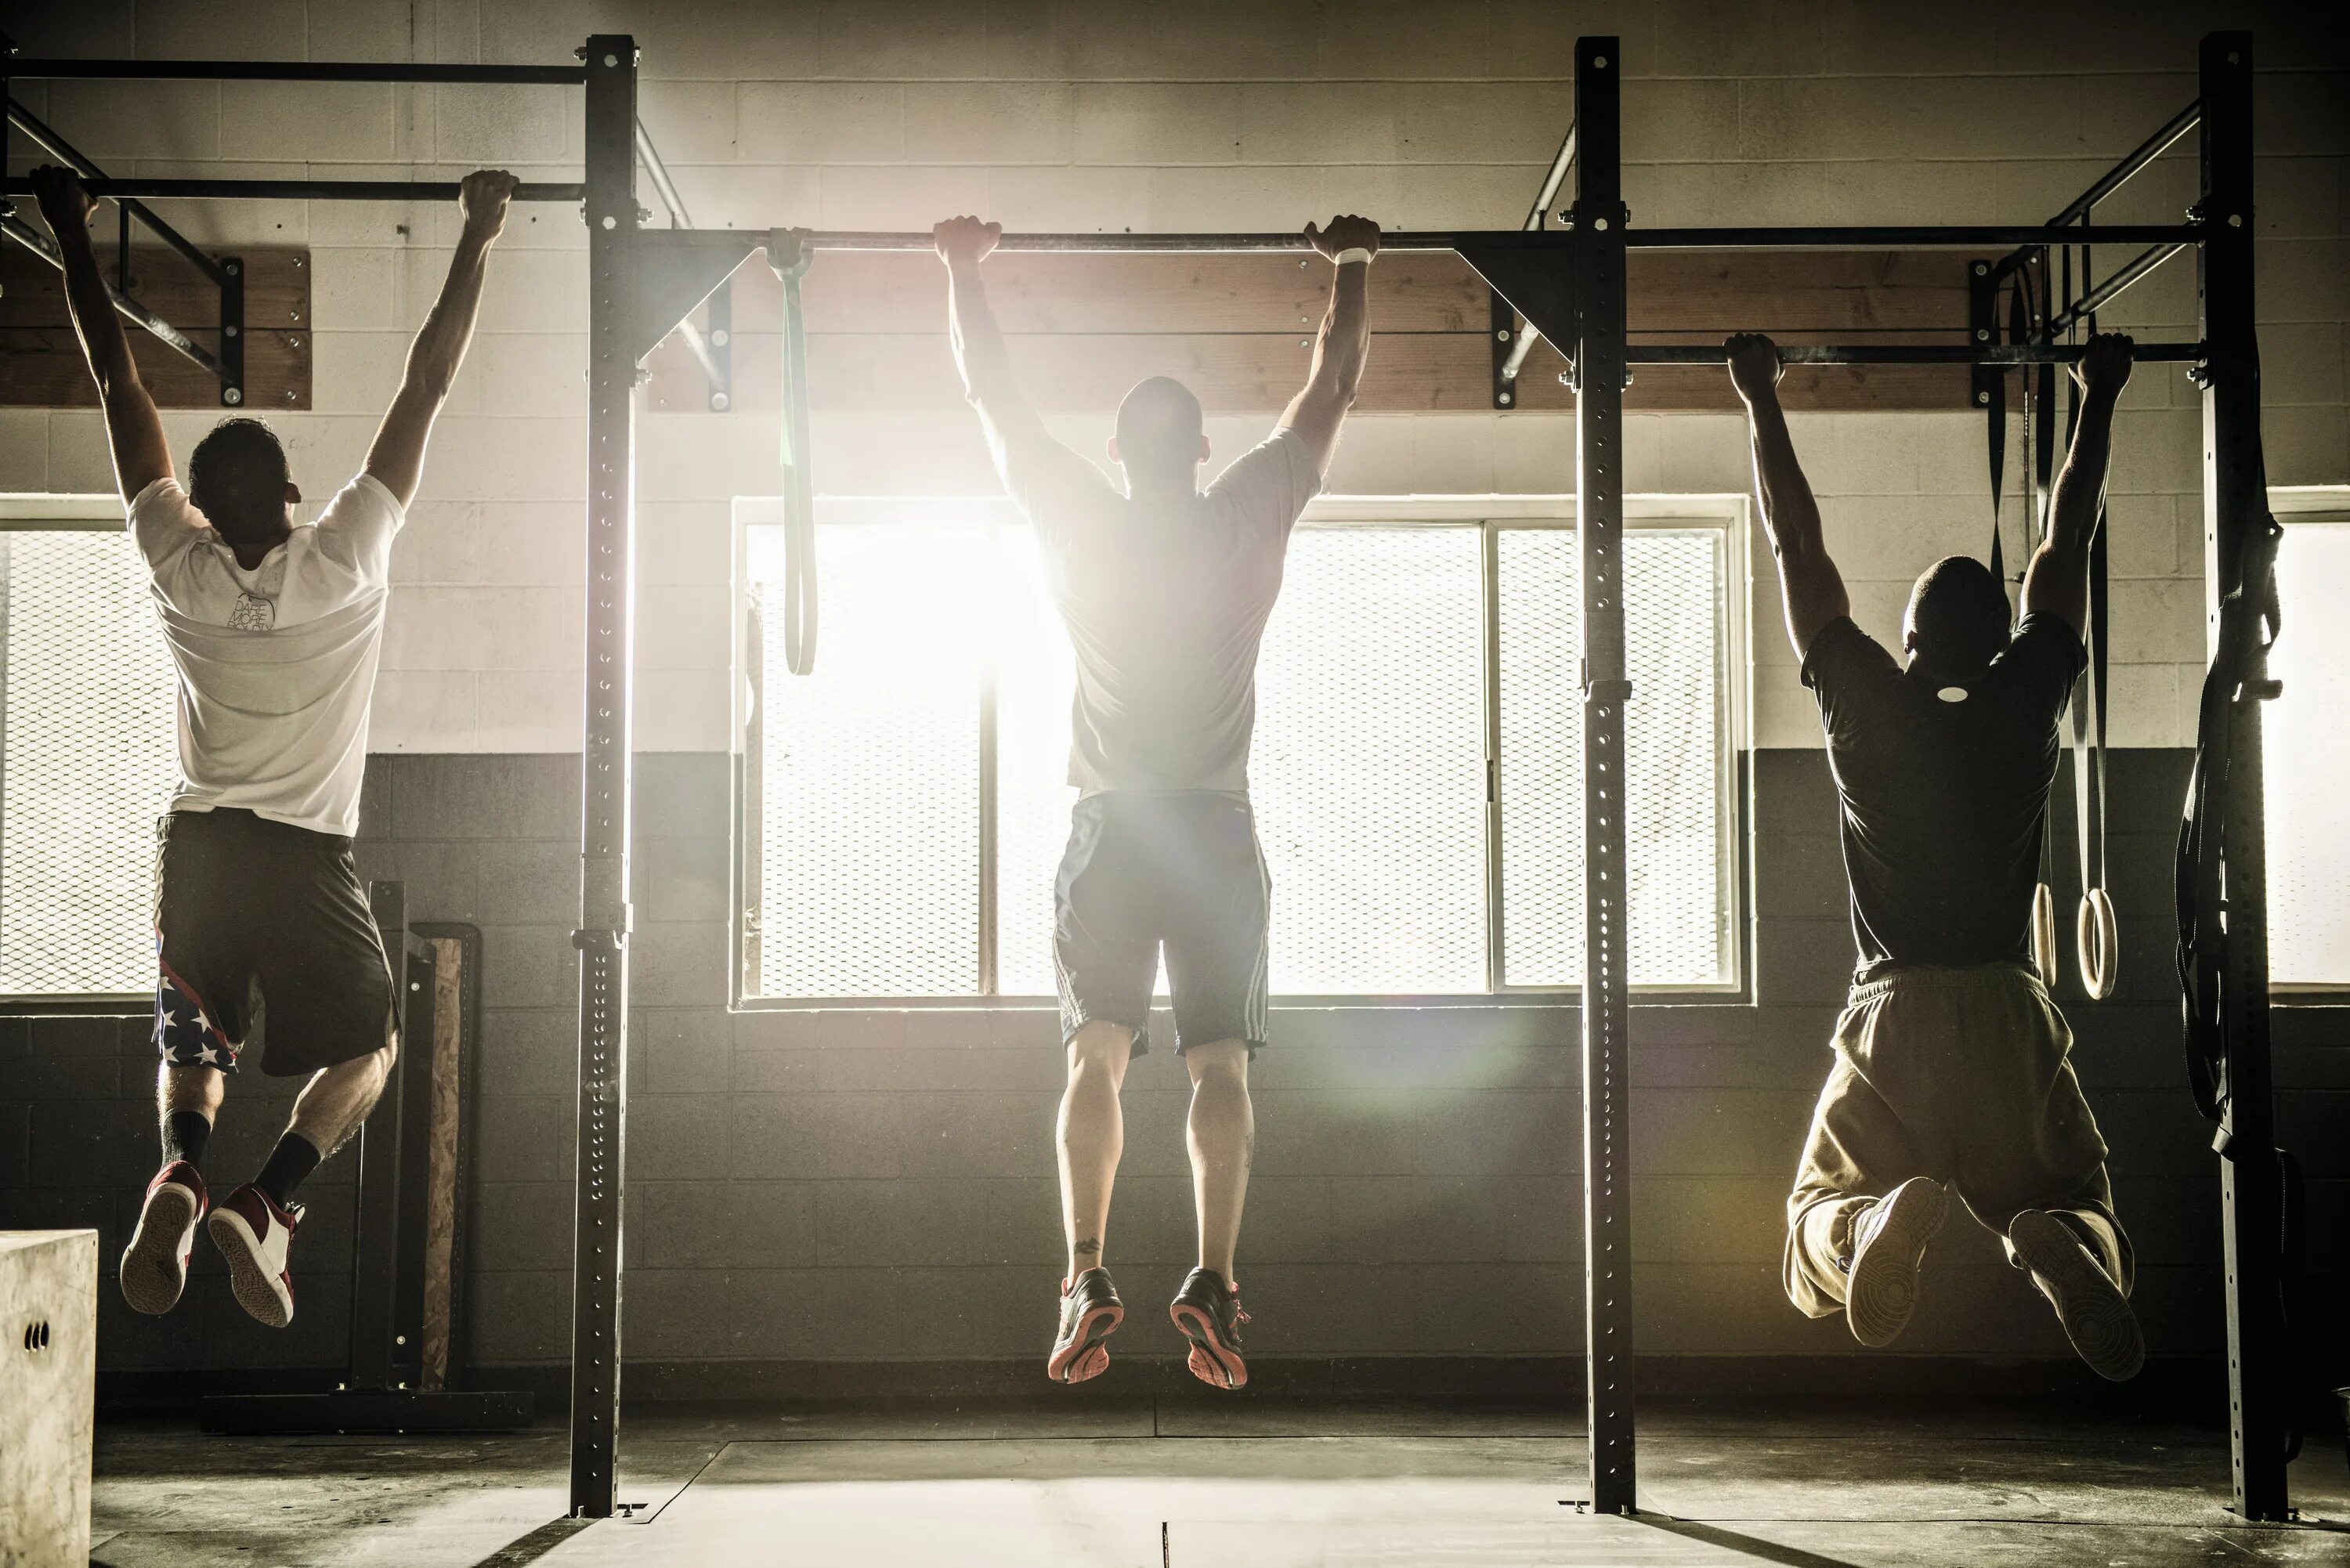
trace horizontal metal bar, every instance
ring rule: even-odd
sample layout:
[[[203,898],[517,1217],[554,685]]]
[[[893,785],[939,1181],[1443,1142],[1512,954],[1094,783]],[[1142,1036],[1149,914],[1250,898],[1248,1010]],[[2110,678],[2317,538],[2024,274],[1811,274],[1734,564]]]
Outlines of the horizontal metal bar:
[[[1821,249],[1907,248],[1988,248],[2080,243],[2083,232],[2076,228],[2026,226],[1907,226],[1903,227],[1804,227],[1628,229],[1624,239],[1629,248],[1705,248],[1735,249],[1782,247]],[[2101,226],[2092,236],[2101,244],[2199,244],[2203,236],[2199,225]]]
[[[2201,106],[2199,99],[2189,103],[2151,137],[2104,175],[2071,204],[2048,222],[2052,227],[2074,224],[2086,216],[2096,203],[2115,192],[2200,122]]]
[[[1311,253],[1315,247],[1299,232],[1263,234],[1166,234],[1142,233],[1004,234],[995,245],[1006,252],[1126,253]],[[1399,232],[1382,234],[1379,247],[1386,251],[1455,251],[1463,245],[1563,247],[1572,240],[1565,232],[1533,233],[1514,230],[1434,233]],[[934,244],[929,232],[906,233],[816,231],[806,236],[807,244],[817,250],[860,252],[931,251]]]
[[[1780,356],[1785,364],[1852,365],[1930,364],[1990,365],[2064,364],[2079,359],[2085,346],[2062,344],[1988,345],[1780,345]],[[1627,359],[1631,364],[1707,365],[1725,363],[1725,350],[1719,345],[1670,345],[1630,344]],[[2198,343],[2139,343],[2132,355],[2137,361],[2195,362],[2204,358],[2204,347]]]
[[[2173,256],[2181,254],[2189,247],[2175,244],[2152,246],[2050,320],[2048,330],[2052,335],[2064,333],[2109,303]]]
[[[103,171],[69,142],[12,98],[7,104],[7,120],[85,180],[104,180]],[[218,285],[224,285],[228,277],[221,265],[136,200],[125,199],[120,204],[146,227]]]
[[[183,199],[440,201],[456,199],[458,182],[386,182],[283,180],[93,179],[83,182],[92,194],[109,198]],[[523,183],[516,186],[512,199],[518,202],[578,202],[585,198],[583,183]],[[12,177],[0,183],[0,192],[12,196],[32,193],[28,178]]]
[[[224,365],[212,354],[199,346],[183,332],[145,306],[123,296],[110,285],[104,285],[116,310],[127,319],[138,325],[225,384],[230,380]],[[62,273],[64,269],[63,258],[50,239],[12,215],[0,215],[0,233],[36,254]]]
[[[493,65],[223,60],[150,60],[23,58],[7,62],[7,75],[13,78],[187,79],[579,86],[586,81],[585,67],[504,66]]]

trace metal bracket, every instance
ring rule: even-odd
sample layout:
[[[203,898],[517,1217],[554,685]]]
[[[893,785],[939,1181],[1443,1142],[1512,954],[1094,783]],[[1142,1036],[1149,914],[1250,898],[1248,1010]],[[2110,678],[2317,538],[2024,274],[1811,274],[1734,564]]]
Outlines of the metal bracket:
[[[219,306],[220,335],[218,352],[221,382],[220,400],[224,406],[241,407],[246,400],[244,365],[244,278],[241,256],[220,257]]]
[[[1498,296],[1496,311],[1506,305],[1541,331],[1555,346],[1578,342],[1570,266],[1571,234],[1560,232],[1555,244],[1514,244],[1505,247],[1466,244],[1458,252]],[[1505,358],[1508,346],[1499,345]]]
[[[628,348],[639,364],[728,278],[747,257],[765,243],[764,235],[753,231],[642,229],[634,235],[638,280],[634,307],[629,313]]]
[[[1490,302],[1492,400],[1494,409],[1506,410],[1515,407],[1515,378],[1513,358],[1519,335],[1517,315],[1510,304],[1498,291],[1489,290]]]
[[[1998,264],[1978,258],[1970,264],[1968,284],[1969,319],[1968,327],[1971,343],[1981,346],[1994,342],[1997,330],[1997,291],[2002,275]],[[2000,385],[1999,379],[2006,374],[2004,367],[1978,364],[1971,369],[1970,393],[1973,407],[1985,408],[1992,402]]]
[[[731,409],[732,392],[732,290],[731,276],[707,297],[704,365],[710,379],[708,405],[711,411],[724,412]]]

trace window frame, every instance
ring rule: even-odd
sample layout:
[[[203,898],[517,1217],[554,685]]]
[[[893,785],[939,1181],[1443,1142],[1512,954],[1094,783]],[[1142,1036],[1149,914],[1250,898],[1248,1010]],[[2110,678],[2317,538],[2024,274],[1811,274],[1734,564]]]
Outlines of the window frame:
[[[0,494],[0,534],[71,533],[127,534],[125,504],[118,494],[93,493],[19,493]],[[0,1018],[57,1016],[120,1016],[153,1009],[154,994],[151,986],[146,990],[114,992],[0,992]],[[0,644],[5,644],[6,622],[5,586],[0,586]],[[5,702],[5,670],[0,667],[0,706]],[[169,802],[157,802],[157,815],[161,815]]]
[[[740,496],[733,503],[731,523],[730,829],[729,1007],[733,1012],[1031,1011],[1053,1004],[1050,996],[995,992],[995,690],[992,671],[983,681],[980,715],[980,852],[972,888],[980,900],[978,991],[952,995],[776,997],[754,991],[760,867],[756,812],[761,808],[761,631],[747,574],[749,530],[781,524],[783,502],[773,496]],[[1570,493],[1519,495],[1321,495],[1307,506],[1299,528],[1402,527],[1476,528],[1480,534],[1482,722],[1488,772],[1484,838],[1486,990],[1424,994],[1275,994],[1277,1008],[1555,1008],[1578,1001],[1580,985],[1509,984],[1503,962],[1502,826],[1499,797],[1500,680],[1499,539],[1508,529],[1575,530],[1575,499]],[[1624,508],[1627,529],[1713,533],[1720,536],[1717,813],[1721,845],[1719,912],[1727,979],[1711,985],[1635,986],[1634,996],[1644,1006],[1752,1002],[1752,845],[1747,833],[1752,657],[1748,624],[1752,587],[1749,498],[1741,493],[1627,495]],[[906,506],[982,508],[1015,525],[1026,525],[1006,497],[865,494],[816,497],[817,524],[854,522],[858,513],[894,514]]]
[[[2350,484],[2271,486],[2268,493],[2269,510],[2287,531],[2298,524],[2322,524],[2350,527]],[[2272,1002],[2280,1006],[2338,1006],[2350,997],[2350,981],[2285,981],[2271,979],[2268,987]],[[2190,750],[2198,742],[2192,735],[2186,742]],[[2274,912],[2272,900],[2268,916],[2272,922]],[[2291,622],[2286,623],[2285,635],[2291,635]],[[2264,808],[2263,835],[2266,838]]]

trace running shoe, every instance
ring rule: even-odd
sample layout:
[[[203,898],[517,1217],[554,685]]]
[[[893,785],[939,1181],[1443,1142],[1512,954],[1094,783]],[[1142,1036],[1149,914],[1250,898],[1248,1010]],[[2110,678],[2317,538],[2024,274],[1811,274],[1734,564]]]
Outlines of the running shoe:
[[[237,1301],[254,1318],[270,1327],[285,1327],[293,1317],[294,1304],[287,1254],[291,1239],[304,1213],[302,1207],[281,1208],[258,1187],[249,1183],[235,1189],[212,1214],[208,1222],[209,1233],[230,1265],[232,1290]]]
[[[1236,1285],[1229,1284],[1216,1272],[1196,1267],[1187,1277],[1170,1306],[1171,1320],[1192,1344],[1187,1365],[1196,1378],[1224,1390],[1237,1390],[1248,1382],[1239,1326],[1252,1320],[1241,1307]]]
[[[2050,1301],[2073,1347],[2092,1370],[2109,1381],[2125,1381],[2137,1375],[2145,1356],[2141,1329],[2124,1293],[2071,1227],[2044,1210],[2023,1210],[2012,1220],[2007,1234],[2018,1263],[2030,1271],[2035,1286]]]
[[[178,1303],[183,1291],[192,1256],[193,1233],[208,1205],[205,1185],[193,1164],[176,1160],[163,1168],[151,1181],[137,1226],[120,1261],[119,1280],[125,1300],[135,1311],[151,1315],[164,1314]]]
[[[1074,1280],[1063,1280],[1058,1333],[1047,1366],[1048,1376],[1056,1383],[1072,1384],[1092,1379],[1106,1370],[1110,1359],[1105,1342],[1122,1322],[1124,1307],[1106,1270],[1098,1267],[1084,1271]]]
[[[1846,1294],[1846,1317],[1852,1334],[1864,1345],[1877,1347],[1890,1344],[1904,1330],[1917,1305],[1919,1290],[1919,1264],[1927,1244],[1944,1224],[1948,1209],[1948,1191],[1939,1181],[1920,1176],[1902,1184],[1859,1216],[1853,1227],[1854,1250]]]

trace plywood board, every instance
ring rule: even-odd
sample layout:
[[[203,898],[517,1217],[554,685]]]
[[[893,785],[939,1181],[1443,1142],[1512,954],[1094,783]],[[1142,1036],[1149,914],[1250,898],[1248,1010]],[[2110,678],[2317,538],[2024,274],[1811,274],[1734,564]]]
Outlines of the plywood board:
[[[0,407],[91,407],[99,399],[66,309],[62,276],[45,261],[11,243],[0,247]],[[244,276],[245,412],[305,410],[312,407],[312,348],[309,256],[306,248],[253,247],[231,252],[241,258]],[[191,263],[167,248],[133,246],[130,295],[215,354],[221,340],[217,290]],[[225,410],[215,378],[128,320],[124,324],[141,377],[161,407]],[[116,269],[112,247],[101,244],[99,259],[110,280]]]

